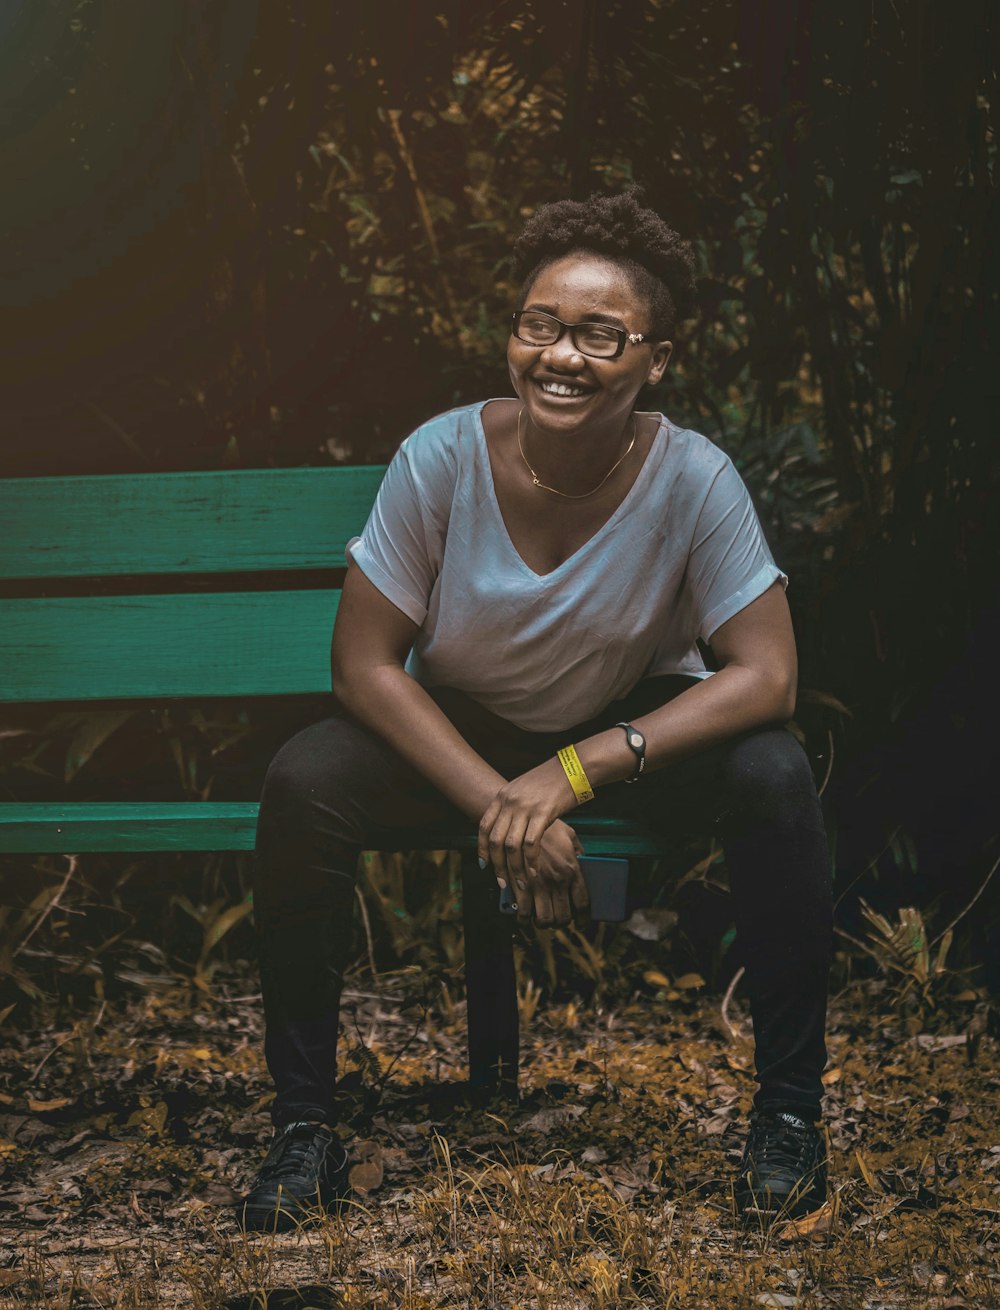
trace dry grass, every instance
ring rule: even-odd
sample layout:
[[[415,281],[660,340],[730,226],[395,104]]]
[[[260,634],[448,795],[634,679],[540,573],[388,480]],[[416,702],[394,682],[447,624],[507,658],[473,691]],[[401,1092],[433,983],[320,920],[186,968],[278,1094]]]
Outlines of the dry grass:
[[[342,1214],[289,1236],[246,1238],[232,1220],[231,1205],[257,1164],[267,1132],[256,1004],[221,992],[206,1000],[179,989],[58,1032],[46,1027],[16,1035],[0,1127],[8,1174],[0,1205],[0,1304],[15,1308],[193,1306],[200,1310],[326,1307],[491,1307],[530,1310],[640,1306],[734,1310],[760,1306],[984,1310],[999,1305],[1000,1149],[997,1122],[997,1042],[973,1037],[977,1003],[970,999],[915,1033],[877,984],[859,984],[836,1000],[831,1023],[828,1113],[833,1183],[831,1202],[817,1218],[768,1232],[740,1226],[732,1215],[729,1186],[751,1090],[747,1044],[728,1040],[715,998],[634,996],[613,1009],[539,1008],[525,1040],[522,1105],[462,1109],[426,1080],[461,1076],[463,1012],[453,1001],[434,1009],[416,1038],[407,974],[355,996],[345,1115],[353,1156],[368,1161],[354,1179],[379,1186],[356,1192]],[[380,1104],[372,1105],[360,1073],[374,1058],[383,1070],[397,1058]]]

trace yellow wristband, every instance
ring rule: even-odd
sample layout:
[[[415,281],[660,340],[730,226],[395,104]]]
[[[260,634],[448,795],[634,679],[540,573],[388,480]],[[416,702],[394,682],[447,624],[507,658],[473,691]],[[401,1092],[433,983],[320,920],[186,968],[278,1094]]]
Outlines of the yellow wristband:
[[[594,799],[594,792],[573,744],[558,750],[558,757],[579,804],[583,803]]]

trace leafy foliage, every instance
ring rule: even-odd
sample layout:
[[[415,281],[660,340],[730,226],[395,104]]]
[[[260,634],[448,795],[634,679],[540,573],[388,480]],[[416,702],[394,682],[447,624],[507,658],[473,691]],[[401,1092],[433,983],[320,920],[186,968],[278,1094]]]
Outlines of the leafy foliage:
[[[541,201],[635,181],[699,252],[700,314],[680,335],[670,376],[649,402],[724,443],[745,473],[792,584],[804,683],[850,710],[803,697],[798,719],[817,758],[843,820],[837,855],[846,881],[912,904],[915,861],[925,897],[966,889],[997,829],[984,762],[998,686],[986,661],[998,635],[994,361],[1000,340],[996,12],[987,4],[901,6],[886,0],[803,6],[655,0],[488,0],[403,6],[359,0],[181,3],[141,17],[128,0],[61,0],[23,10],[10,45],[25,73],[7,80],[11,132],[2,147],[7,176],[27,176],[9,212],[7,302],[18,319],[4,363],[10,377],[0,421],[0,472],[36,474],[384,460],[419,419],[450,405],[506,390],[503,323],[516,296],[506,257],[523,218]],[[254,707],[28,712],[10,720],[2,785],[15,795],[114,795],[126,775],[148,795],[253,794],[273,718]]]

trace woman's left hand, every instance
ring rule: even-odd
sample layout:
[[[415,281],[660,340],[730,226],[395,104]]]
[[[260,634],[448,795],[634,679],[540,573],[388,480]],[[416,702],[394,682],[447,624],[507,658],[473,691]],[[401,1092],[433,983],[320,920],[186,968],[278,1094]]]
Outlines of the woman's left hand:
[[[572,871],[555,867],[553,861],[545,858],[541,840],[554,822],[578,803],[563,769],[557,760],[552,759],[504,784],[484,813],[479,826],[479,859],[491,864],[498,880],[503,879],[519,890],[546,882],[563,883],[570,881]],[[525,897],[517,895],[519,904]]]

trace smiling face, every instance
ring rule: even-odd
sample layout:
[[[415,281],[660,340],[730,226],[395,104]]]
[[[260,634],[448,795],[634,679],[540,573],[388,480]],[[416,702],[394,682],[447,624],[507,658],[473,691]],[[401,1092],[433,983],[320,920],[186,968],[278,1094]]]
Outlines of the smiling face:
[[[643,385],[660,381],[672,349],[670,341],[628,342],[618,359],[595,358],[578,353],[567,331],[558,341],[546,346],[532,346],[511,335],[507,355],[512,383],[525,408],[527,419],[535,429],[557,433],[604,429],[614,435],[623,428]],[[528,289],[523,308],[544,311],[568,323],[605,322],[631,333],[650,333],[650,307],[636,291],[627,271],[613,260],[588,252],[573,252],[542,268]]]

